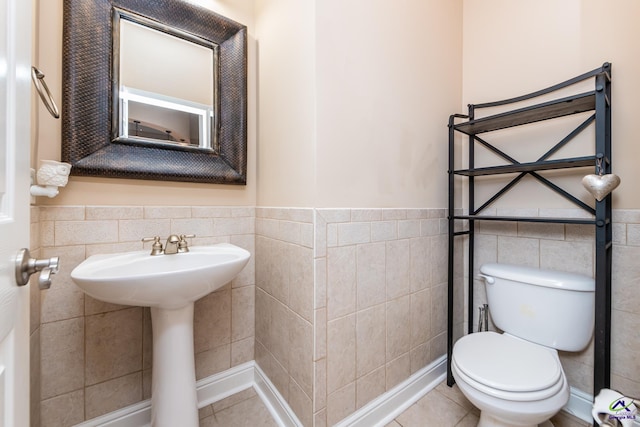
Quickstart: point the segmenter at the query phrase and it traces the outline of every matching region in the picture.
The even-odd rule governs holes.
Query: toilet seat
[[[482,332],[468,335],[458,340],[453,351],[452,366],[463,381],[482,392],[501,399],[516,401],[533,401],[547,398],[559,392],[565,384],[564,374],[556,353],[549,349],[508,335],[491,332]]]

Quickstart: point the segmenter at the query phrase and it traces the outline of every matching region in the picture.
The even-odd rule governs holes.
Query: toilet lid
[[[467,376],[477,382],[492,388],[509,392],[532,392],[547,389],[560,381],[562,374],[562,368],[556,355],[551,351],[541,346],[506,335],[493,332],[472,333],[462,338],[456,342],[453,354],[454,362],[459,370]]]

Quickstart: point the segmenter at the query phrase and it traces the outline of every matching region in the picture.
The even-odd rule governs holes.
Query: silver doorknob
[[[52,257],[48,259],[38,259],[32,258],[28,249],[27,248],[23,248],[18,251],[16,259],[16,269],[15,271],[16,281],[19,286],[23,286],[27,284],[31,275],[36,272],[40,272],[39,281],[38,280],[40,289],[48,289],[51,285],[51,275],[57,273],[59,268],[59,257]]]

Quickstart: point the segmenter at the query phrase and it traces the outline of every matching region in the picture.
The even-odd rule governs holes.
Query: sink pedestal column
[[[197,402],[194,355],[193,324],[194,302],[184,307],[176,309],[167,309],[151,307],[153,338],[152,401],[152,418],[151,422],[153,427],[198,427],[199,421]]]

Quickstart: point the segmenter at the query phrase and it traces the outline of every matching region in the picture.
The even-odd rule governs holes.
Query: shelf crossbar
[[[504,152],[476,135],[473,136],[473,140],[492,152],[513,164],[484,168],[479,168],[457,171],[455,173],[472,177],[474,176],[500,174],[522,172],[473,212],[478,214],[509,190],[527,174],[530,175],[555,192],[582,209],[593,215],[595,214],[595,209],[583,202],[535,171],[542,170],[595,166],[596,160],[602,153],[594,155],[568,159],[548,160],[548,158],[571,141],[592,123],[595,121],[595,114],[585,120],[544,154],[536,162],[526,163],[521,163]]]
[[[564,138],[555,145],[546,153],[540,159],[546,159],[563,147],[577,136],[591,124],[595,121],[597,115],[593,114],[577,127],[572,131]]]
[[[572,218],[550,217],[523,217],[501,216],[473,215],[456,215],[453,219],[477,221],[490,221],[513,222],[523,222],[546,223],[580,224],[585,225],[596,225],[596,220],[592,218]]]
[[[563,159],[558,159],[552,160],[513,164],[462,170],[457,170],[453,172],[457,175],[474,176],[482,176],[523,172],[572,168],[592,166],[596,165],[596,155],[592,156],[587,156]]]
[[[567,200],[573,203],[584,210],[590,213],[595,215],[595,209],[585,203],[579,199],[544,177],[535,172],[526,172],[543,184],[550,188],[558,194],[562,196]]]

